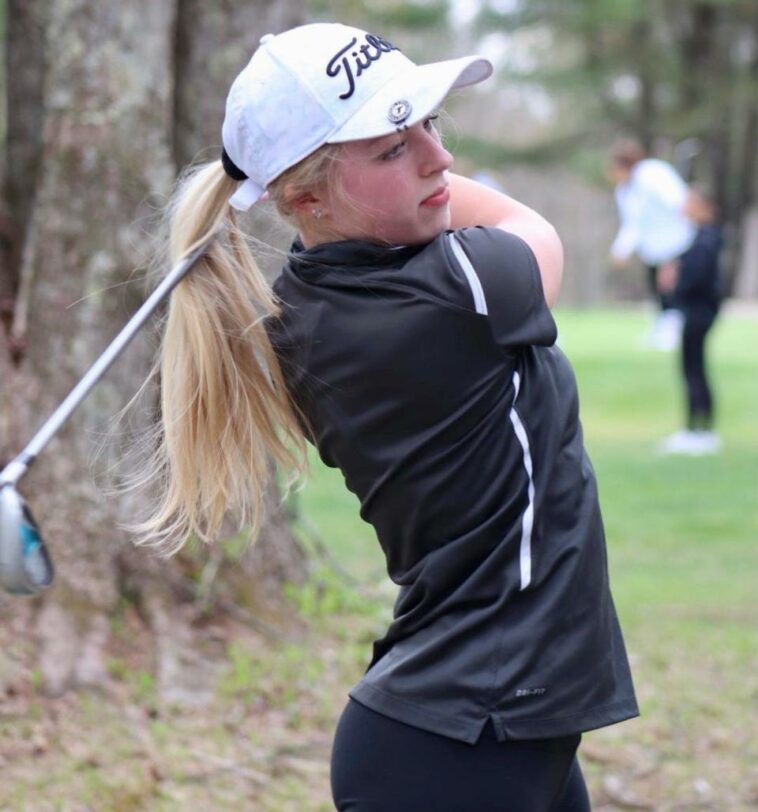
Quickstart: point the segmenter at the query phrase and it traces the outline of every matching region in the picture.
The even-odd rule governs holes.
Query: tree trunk
[[[264,34],[281,32],[301,22],[304,14],[304,0],[277,2],[270,0],[216,0],[210,3],[205,0],[179,0],[175,42],[175,69],[177,81],[174,103],[174,124],[173,151],[177,166],[182,167],[198,159],[211,160],[218,158],[220,153],[220,133],[228,87],[231,80],[246,64]]]
[[[630,30],[632,40],[635,44],[635,49],[639,56],[639,63],[638,78],[640,82],[640,88],[636,130],[645,148],[649,151],[653,152],[658,134],[658,120],[656,98],[656,89],[657,83],[655,59],[651,47],[651,39],[653,22],[649,19],[645,18],[635,22]]]
[[[146,287],[139,272],[155,247],[151,222],[175,175],[177,144],[189,143],[198,120],[183,113],[188,94],[223,104],[225,89],[237,68],[222,59],[213,76],[188,69],[183,53],[215,53],[213,37],[227,37],[228,49],[241,64],[257,29],[236,16],[237,26],[211,27],[216,18],[199,3],[157,0],[16,0],[9,4],[8,75],[9,120],[5,185],[13,247],[0,272],[0,290],[13,294],[11,329],[0,354],[0,459],[14,455],[80,378],[144,298]],[[177,663],[192,649],[190,624],[174,606],[184,592],[165,585],[180,584],[188,562],[158,560],[145,550],[135,550],[117,525],[132,512],[129,500],[105,495],[118,482],[120,458],[150,415],[133,413],[128,430],[113,431],[112,418],[138,389],[150,365],[151,347],[144,335],[137,339],[55,438],[22,484],[57,564],[57,584],[37,602],[41,670],[46,691],[58,694],[72,685],[100,683],[106,679],[105,656],[111,612],[125,588],[140,598],[143,614],[155,631],[159,687],[176,686]],[[297,579],[305,569],[301,553],[275,506],[262,538],[274,539],[280,562],[259,574],[260,600],[272,601],[283,578]],[[289,3],[236,4],[260,10],[289,8]],[[193,42],[183,41],[191,29],[183,22],[190,6],[194,7]],[[217,143],[221,117],[209,108],[208,116],[215,122],[212,144]],[[260,601],[256,595],[246,597],[253,606]]]
[[[6,74],[15,80],[7,89],[7,110],[13,114],[7,116],[7,149],[4,158],[3,175],[6,179],[5,192],[0,220],[0,318],[11,361],[17,358],[22,348],[15,345],[10,333],[19,281],[20,251],[29,222],[42,148],[43,88],[45,65],[44,19],[47,0],[10,0],[7,5],[6,22],[7,29]],[[28,53],[36,54],[35,59],[28,59]],[[6,166],[12,167],[12,172],[6,173]]]

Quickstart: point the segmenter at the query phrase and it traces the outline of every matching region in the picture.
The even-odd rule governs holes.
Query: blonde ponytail
[[[181,185],[171,217],[170,250],[174,262],[215,233],[216,237],[207,252],[172,293],[162,341],[160,361],[161,391],[161,422],[151,470],[141,479],[159,483],[160,499],[148,519],[135,527],[140,542],[158,545],[169,554],[177,551],[189,537],[213,541],[229,508],[255,538],[260,527],[272,461],[286,473],[283,483],[286,489],[307,469],[305,443],[294,408],[286,391],[279,364],[263,325],[263,318],[280,313],[273,293],[257,266],[228,201],[238,184],[225,174],[220,161],[195,168]]]

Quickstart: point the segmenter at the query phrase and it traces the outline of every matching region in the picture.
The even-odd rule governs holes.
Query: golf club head
[[[0,584],[6,591],[16,595],[35,595],[52,584],[54,573],[52,562],[42,539],[37,525],[24,499],[11,484],[0,485]]]

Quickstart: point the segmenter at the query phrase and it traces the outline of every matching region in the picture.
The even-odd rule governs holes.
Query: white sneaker
[[[693,432],[696,438],[695,442],[699,449],[697,453],[702,454],[711,454],[718,453],[722,447],[722,441],[719,435],[715,432],[711,430],[699,430]]]
[[[659,443],[658,448],[659,453],[664,454],[689,454],[696,445],[696,441],[695,432],[688,430],[680,430],[669,436]]]
[[[716,453],[721,449],[722,443],[720,438],[714,431],[702,431],[680,430],[662,441],[657,448],[660,454],[679,454],[697,456]]]
[[[668,309],[661,312],[658,316],[650,334],[649,341],[650,346],[663,351],[671,351],[677,349],[680,344],[684,321],[684,317],[681,311],[674,309]]]

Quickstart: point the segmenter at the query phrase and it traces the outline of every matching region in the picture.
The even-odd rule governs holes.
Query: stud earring
[[[317,208],[315,208],[311,210],[313,215],[316,219],[320,219],[322,216],[322,210]]]

